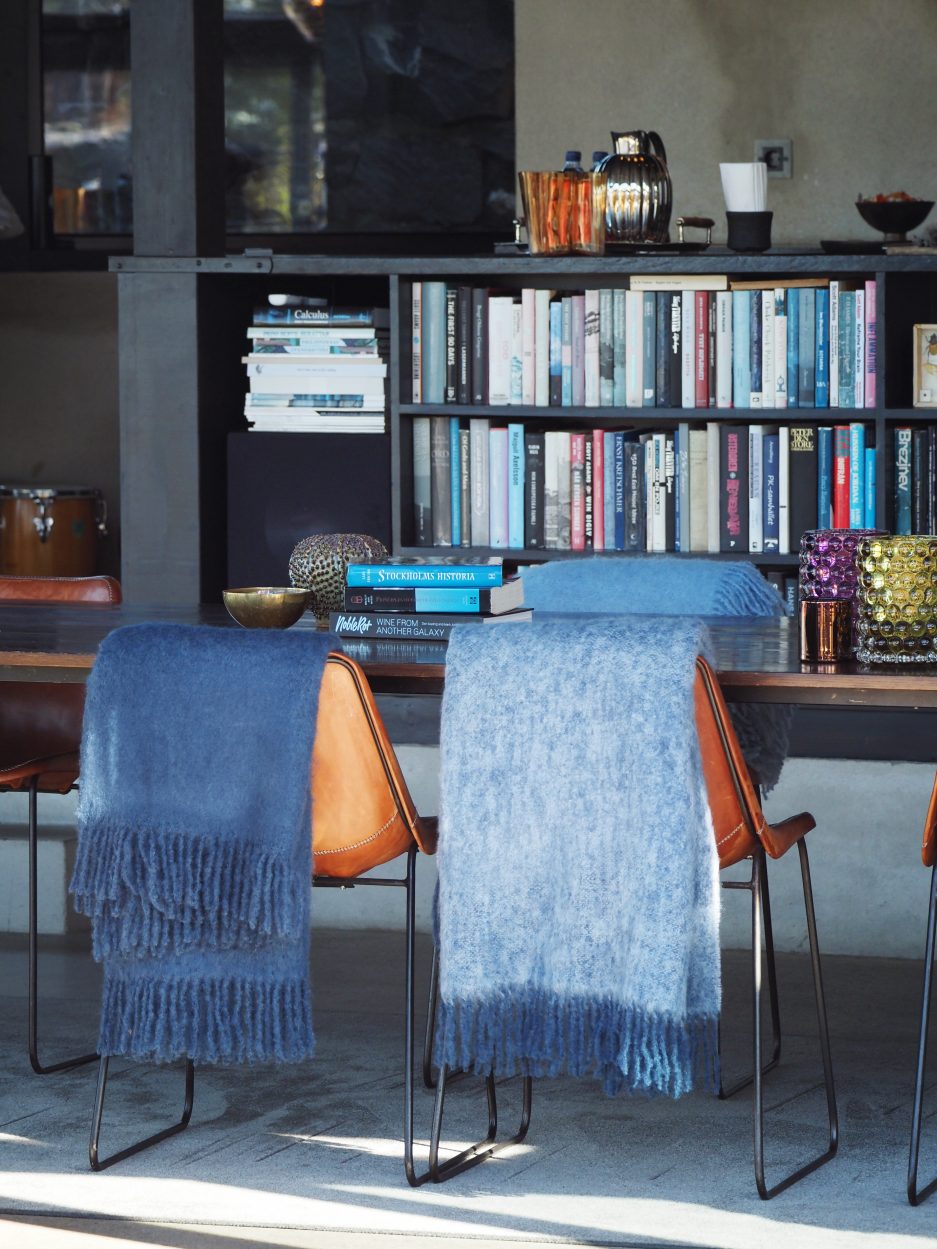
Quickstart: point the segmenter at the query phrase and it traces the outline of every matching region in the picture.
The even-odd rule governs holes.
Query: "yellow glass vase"
[[[858,613],[857,620],[857,657],[860,662],[914,662],[937,663],[937,535],[887,536],[860,538],[856,548]]]

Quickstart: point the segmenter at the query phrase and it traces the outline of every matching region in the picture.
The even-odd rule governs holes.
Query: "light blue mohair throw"
[[[750,561],[696,558],[680,555],[648,555],[623,558],[584,558],[546,563],[523,571],[525,605],[544,612],[571,613],[611,613],[748,617],[785,616],[784,600]],[[729,709],[746,761],[767,793],[777,784],[788,750],[793,708],[786,705],[759,705],[733,704]]]
[[[92,918],[94,956],[105,965],[99,1052],[162,1062],[186,1055],[197,1062],[295,1061],[314,1052],[308,973],[308,914],[311,860],[310,766],[320,685],[326,654],[339,643],[330,634],[147,624],[118,629],[104,640],[88,682],[82,741],[77,860],[71,887],[78,909]]]
[[[482,1073],[596,1076],[610,1094],[620,1089],[681,1095],[699,1083],[714,1088],[717,1078],[716,1027],[720,1004],[718,862],[696,735],[693,693],[696,655],[709,649],[701,620],[618,617],[499,627],[458,626],[450,638],[442,712],[438,924],[441,977],[435,1060]]]

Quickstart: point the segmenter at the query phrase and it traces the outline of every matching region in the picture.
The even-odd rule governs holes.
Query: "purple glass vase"
[[[801,537],[799,559],[799,600],[824,602],[845,601],[852,603],[853,637],[855,643],[857,607],[856,600],[857,584],[856,547],[860,538],[876,536],[886,532],[878,529],[819,529],[805,531]]]

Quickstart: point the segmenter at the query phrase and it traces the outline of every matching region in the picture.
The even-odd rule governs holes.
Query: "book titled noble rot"
[[[447,639],[453,627],[472,623],[481,624],[526,623],[534,617],[531,609],[521,609],[497,615],[462,613],[356,612],[331,612],[329,619],[329,629],[340,636],[416,639]]]
[[[801,424],[789,426],[789,445],[788,456],[789,530],[791,550],[797,551],[804,531],[817,528],[818,484],[818,451],[817,428],[815,424]]]
[[[719,494],[720,550],[724,552],[739,552],[748,551],[748,425],[720,424],[720,489]]]
[[[393,562],[349,564],[346,570],[346,585],[354,587],[381,587],[452,586],[461,588],[501,586],[503,580],[503,566],[501,561],[476,563],[461,557],[448,562],[439,559],[423,561],[420,557]]]

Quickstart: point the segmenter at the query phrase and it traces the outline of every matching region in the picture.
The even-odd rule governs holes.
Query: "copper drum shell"
[[[836,662],[852,658],[852,602],[843,600],[830,601],[800,600],[799,607],[800,660],[804,662]]]
[[[88,576],[97,573],[97,541],[99,526],[103,527],[103,501],[99,491],[77,487],[22,487],[0,486],[0,574],[18,576]]]

